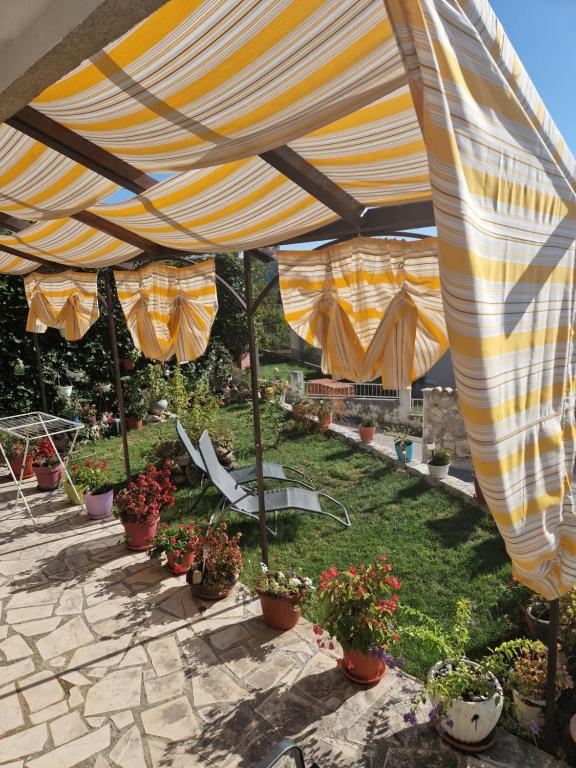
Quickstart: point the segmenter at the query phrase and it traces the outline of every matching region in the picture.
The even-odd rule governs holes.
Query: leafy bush
[[[168,384],[168,393],[169,407],[172,412],[177,414],[181,418],[185,413],[189,403],[190,397],[190,393],[180,365],[176,365],[173,372],[170,380]]]

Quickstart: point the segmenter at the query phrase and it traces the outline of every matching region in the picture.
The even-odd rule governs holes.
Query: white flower
[[[263,574],[267,574],[269,570],[267,565],[265,563],[261,563],[261,569]]]
[[[281,580],[285,579],[285,576],[283,572],[279,571],[277,573],[277,577],[280,581]]]
[[[306,587],[313,588],[313,583],[311,579],[307,577],[306,576],[303,580],[304,583]]]
[[[290,586],[298,588],[302,586],[302,582],[297,578],[294,577],[289,579],[289,584]]]

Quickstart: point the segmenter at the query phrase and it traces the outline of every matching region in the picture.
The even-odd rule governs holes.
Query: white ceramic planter
[[[73,385],[59,385],[57,388],[57,392],[58,396],[67,398],[71,397],[73,389]]]
[[[519,724],[525,727],[529,727],[531,723],[537,723],[541,729],[545,724],[545,713],[546,701],[532,699],[519,693],[516,689],[512,690],[516,714]]]
[[[503,691],[497,680],[491,673],[487,672],[488,676],[495,681],[499,692],[488,700],[479,702],[469,702],[458,700],[452,702],[440,724],[448,736],[465,745],[472,745],[479,744],[488,738],[496,726],[501,716],[504,700]],[[432,666],[427,679],[431,680],[441,668],[445,665],[446,661],[441,661]],[[436,697],[432,697],[432,703],[435,707],[439,702]],[[472,668],[480,665],[470,661],[466,661]],[[450,728],[449,722],[454,723]]]
[[[163,413],[166,409],[168,407],[168,403],[166,399],[162,399],[151,404],[150,410],[154,413]]]
[[[450,465],[443,465],[439,466],[428,463],[429,475],[434,478],[437,479],[445,478],[448,474]]]

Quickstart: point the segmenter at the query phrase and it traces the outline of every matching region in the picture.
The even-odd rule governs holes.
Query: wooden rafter
[[[365,207],[323,173],[288,146],[285,145],[258,155],[266,162],[333,211],[352,226],[359,226],[365,211]]]

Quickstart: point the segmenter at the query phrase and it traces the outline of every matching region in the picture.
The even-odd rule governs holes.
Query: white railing
[[[385,400],[398,400],[399,395],[398,390],[384,389],[381,384],[375,383],[363,383],[331,382],[324,384],[316,384],[313,382],[305,382],[305,393],[308,398],[330,398],[376,399]]]
[[[415,415],[422,416],[423,414],[423,398],[411,398],[411,407],[410,409],[411,415]]]

